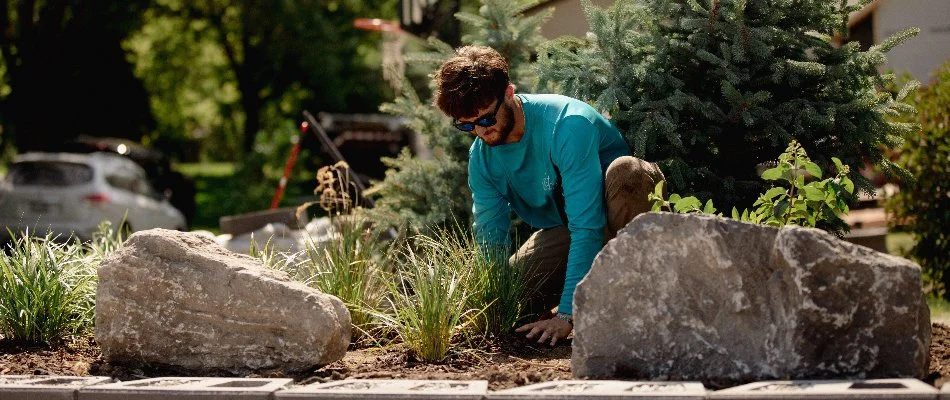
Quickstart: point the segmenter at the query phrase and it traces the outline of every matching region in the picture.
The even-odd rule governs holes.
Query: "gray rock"
[[[661,379],[747,381],[775,379],[924,377],[928,370],[930,335],[929,311],[922,295],[920,267],[912,262],[837,239],[824,231],[798,227],[770,228],[707,215],[680,215],[650,212],[634,219],[598,255],[589,274],[578,284],[574,298],[575,328],[571,370],[579,377],[642,377]]]
[[[107,361],[120,364],[154,364],[196,371],[225,371],[238,374],[264,370],[299,371],[339,360],[344,356],[350,340],[350,316],[343,303],[337,298],[292,281],[284,273],[265,269],[257,259],[227,251],[209,238],[199,235],[159,229],[133,233],[123,249],[106,258],[99,269],[95,336]]]

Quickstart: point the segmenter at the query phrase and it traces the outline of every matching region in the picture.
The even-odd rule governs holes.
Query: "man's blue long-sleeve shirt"
[[[469,183],[473,196],[474,229],[477,242],[483,246],[507,247],[512,208],[531,227],[545,229],[564,225],[555,197],[557,186],[556,165],[561,177],[567,225],[571,237],[564,288],[558,308],[559,312],[572,314],[572,302],[575,286],[587,274],[596,255],[602,247],[606,220],[603,195],[604,173],[611,162],[618,157],[630,154],[630,149],[616,128],[604,117],[585,102],[561,95],[519,95],[524,111],[525,133],[519,142],[490,147],[477,138],[470,149]]]

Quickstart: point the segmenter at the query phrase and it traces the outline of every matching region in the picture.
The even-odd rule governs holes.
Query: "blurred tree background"
[[[93,132],[120,137],[136,137],[151,131],[156,127],[156,121],[149,109],[147,93],[141,81],[135,76],[122,44],[124,39],[144,25],[143,14],[151,5],[149,0],[134,0],[91,2],[76,0],[42,1],[36,0],[16,1],[4,0],[0,6],[0,51],[2,55],[2,90],[0,94],[0,121],[3,127],[0,145],[12,146],[21,151],[41,149],[47,144],[84,132]]]
[[[300,109],[335,112],[374,112],[391,94],[379,71],[379,34],[357,30],[352,23],[358,17],[395,18],[398,0],[310,0],[288,1],[238,0],[117,0],[94,2],[79,1],[5,0],[0,7],[2,65],[0,91],[0,145],[22,151],[43,149],[46,145],[82,135],[123,137],[154,145],[180,159],[235,160],[255,151],[255,147],[266,135],[283,134],[299,119]]]

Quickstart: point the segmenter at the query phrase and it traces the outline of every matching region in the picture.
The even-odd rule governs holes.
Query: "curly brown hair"
[[[485,108],[501,97],[509,84],[508,66],[507,62],[502,55],[490,47],[470,45],[462,47],[456,50],[456,55],[443,63],[434,76],[436,88],[434,104],[447,115],[456,119],[470,117],[480,109]]]

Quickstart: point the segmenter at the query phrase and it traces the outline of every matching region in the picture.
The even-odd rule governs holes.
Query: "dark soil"
[[[546,381],[571,379],[570,365],[571,349],[569,343],[552,348],[527,341],[518,337],[508,337],[480,349],[451,355],[445,363],[436,364],[419,362],[405,347],[368,348],[349,351],[343,359],[311,372],[294,375],[279,373],[252,375],[259,377],[290,377],[300,384],[346,379],[427,379],[488,380],[490,390],[499,390]],[[0,340],[0,375],[37,374],[110,376],[123,381],[165,376],[188,376],[188,372],[157,368],[133,368],[111,365],[102,361],[99,348],[90,337],[53,348],[32,346]],[[945,382],[950,381],[950,327],[940,324],[933,324],[930,358],[930,374],[924,381],[939,388]]]

